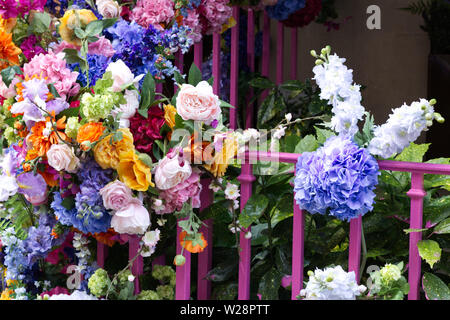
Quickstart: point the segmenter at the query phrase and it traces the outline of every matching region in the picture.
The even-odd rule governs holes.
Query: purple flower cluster
[[[348,138],[338,136],[329,138],[321,148],[314,152],[306,152],[299,157],[296,167],[296,174],[294,182],[295,199],[300,208],[312,213],[329,214],[341,220],[348,221],[364,214],[373,209],[375,193],[373,191],[378,182],[379,169],[377,161],[371,156],[367,150],[358,146]]]
[[[273,6],[267,6],[266,9],[268,13],[268,15],[272,18],[280,21],[285,20],[293,13],[305,7],[306,5],[306,0],[278,0],[276,4]]]

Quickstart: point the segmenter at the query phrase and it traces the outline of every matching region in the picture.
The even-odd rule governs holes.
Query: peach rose
[[[142,202],[135,198],[133,198],[130,202],[127,207],[123,208],[122,210],[116,211],[114,215],[111,220],[111,227],[117,232],[121,234],[144,234],[151,223],[150,222],[149,212],[147,210],[143,205]]]
[[[214,120],[218,118],[221,113],[220,103],[218,96],[214,94],[211,86],[206,81],[202,81],[195,87],[189,84],[184,84],[182,85],[176,100],[176,105],[177,113],[181,116],[183,120],[193,120],[202,121],[209,125]]]
[[[73,149],[66,144],[53,144],[47,152],[48,164],[56,170],[60,171],[64,170],[70,173],[74,173],[78,170],[80,161],[75,155]]]

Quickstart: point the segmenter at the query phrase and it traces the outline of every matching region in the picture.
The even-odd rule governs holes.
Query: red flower
[[[286,20],[282,21],[283,24],[289,27],[303,27],[307,25],[316,19],[316,18],[320,13],[322,9],[322,0],[307,0],[305,7],[291,14]]]
[[[155,162],[155,158],[153,156],[153,142],[158,139],[162,139],[163,138],[160,133],[160,131],[165,122],[164,115],[164,111],[156,106],[154,106],[148,109],[148,117],[147,119],[138,113],[135,114],[130,120],[130,130],[132,134],[134,139],[134,143],[136,150],[140,152],[149,154]]]

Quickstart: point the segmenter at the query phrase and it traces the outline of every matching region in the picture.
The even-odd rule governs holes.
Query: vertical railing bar
[[[230,104],[236,108],[230,108],[230,129],[235,130],[237,127],[237,118],[238,96],[238,85],[239,63],[239,10],[240,12],[239,6],[233,6],[233,16],[237,24],[231,29],[231,55],[230,78]]]
[[[350,224],[349,249],[348,268],[349,272],[354,271],[357,283],[359,283],[360,264],[361,254],[362,227],[362,217],[351,219]]]
[[[220,95],[220,88],[221,78],[220,71],[221,73],[220,62],[220,54],[221,50],[220,45],[221,37],[220,33],[214,33],[213,36],[213,66],[212,70],[214,79],[213,90],[216,95]]]
[[[183,255],[185,258],[185,264],[182,266],[176,266],[176,285],[175,300],[190,300],[190,286],[191,274],[190,276],[191,268],[191,254],[188,250],[183,250]],[[180,233],[182,232],[181,228],[177,225],[177,236],[176,240],[177,244],[176,252],[178,256],[182,251],[182,247],[179,240]]]
[[[105,261],[108,253],[108,246],[103,243],[99,241],[97,241],[97,264],[100,268],[104,268]]]
[[[200,41],[195,43],[194,46],[194,62],[199,69],[202,70],[203,58],[203,40]]]
[[[299,207],[294,198],[293,204],[294,208],[293,209],[294,214],[293,221],[293,233],[292,256],[292,286],[291,299],[295,301],[298,294],[299,296],[300,291],[303,287],[304,257],[304,220],[305,218],[304,213]]]
[[[249,67],[251,72],[255,72],[255,17],[253,9],[248,9],[247,24],[247,64]],[[250,104],[247,103],[246,114],[246,123],[245,127],[250,129],[253,125],[253,121],[254,103]],[[248,98],[250,100],[253,95],[253,91],[250,87]]]
[[[261,72],[262,76],[269,78],[270,74],[270,23],[271,21],[269,16],[267,12],[264,9],[263,22],[263,37],[262,60],[262,65]],[[263,100],[267,97],[268,93],[268,90],[266,90],[261,94],[261,99]]]
[[[276,72],[276,84],[278,85],[282,83],[283,82],[284,66],[284,26],[281,22],[277,22],[277,46],[276,65],[277,69]]]
[[[291,64],[290,69],[291,73],[290,74],[291,80],[296,80],[297,78],[298,70],[298,30],[296,27],[292,27],[290,31],[291,31]]]
[[[140,291],[139,276],[143,274],[143,259],[142,255],[139,255],[132,264],[131,269],[132,274],[135,276],[134,285],[134,293],[139,295]],[[140,246],[140,236],[134,235],[128,235],[129,253],[129,257],[130,261],[132,259],[138,254]]]
[[[203,233],[204,237],[208,244],[204,251],[199,253],[198,258],[198,268],[197,291],[197,296],[198,300],[206,300],[210,299],[211,293],[211,281],[205,279],[205,278],[212,267],[213,247],[213,219],[204,220],[204,224],[199,231]],[[202,189],[200,197],[201,203],[200,211],[202,211],[210,206],[213,202],[213,194],[209,187],[212,179],[201,179]]]
[[[410,288],[408,296],[408,300],[419,300],[419,290],[421,278],[421,258],[418,249],[418,243],[422,238],[422,232],[410,232],[409,251],[409,261],[408,280]],[[424,180],[423,182],[424,175],[421,173],[413,173],[411,175],[411,188],[407,195],[411,198],[410,225],[411,229],[423,229],[423,198],[425,197],[426,193],[424,189]]]

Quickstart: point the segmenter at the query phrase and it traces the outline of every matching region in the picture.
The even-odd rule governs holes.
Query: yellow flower
[[[15,292],[11,289],[6,289],[1,293],[0,300],[11,300],[13,299],[9,296]]]
[[[75,35],[74,29],[77,27],[83,28],[91,22],[97,20],[97,18],[94,13],[90,10],[86,9],[72,9],[65,12],[64,16],[60,19],[59,32],[63,40],[70,43],[80,46],[82,41]]]
[[[1,30],[7,33],[11,33],[12,29],[15,27],[17,19],[15,18],[3,19],[0,15],[0,30]]]
[[[19,65],[19,56],[23,51],[15,45],[12,40],[12,34],[8,33],[4,30],[0,29],[0,71],[12,65]]]
[[[222,149],[218,152],[215,153],[211,163],[203,165],[209,171],[216,177],[222,177],[225,173],[229,164],[233,158],[237,155],[238,147],[238,143],[235,137],[231,135],[229,135],[224,139]]]
[[[128,128],[127,128],[117,130],[122,133],[122,139],[119,141],[111,141],[112,134],[108,135],[95,145],[93,149],[95,159],[100,166],[104,169],[112,168],[117,169],[120,159],[120,154],[123,152],[134,151],[133,136]]]
[[[168,126],[169,126],[172,130],[175,125],[175,119],[176,113],[177,115],[176,109],[173,105],[167,104],[169,105],[164,105],[164,118]]]
[[[141,160],[139,160],[134,150],[130,150],[128,151],[120,153],[120,159],[119,164],[117,168],[118,175],[120,180],[130,188],[134,190],[141,191],[147,191],[150,186],[155,187],[151,180],[152,179],[150,168],[144,164]]]
[[[236,20],[231,16],[228,20],[222,27],[221,33],[223,33],[229,29],[235,26],[236,24]]]

